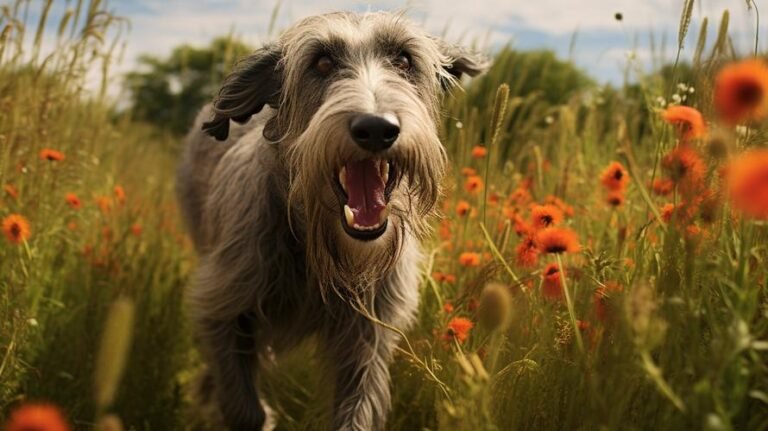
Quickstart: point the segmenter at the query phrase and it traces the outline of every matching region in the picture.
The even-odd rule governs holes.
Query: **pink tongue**
[[[354,215],[355,223],[363,227],[373,226],[379,223],[379,216],[386,206],[384,194],[385,185],[379,175],[379,167],[377,162],[372,159],[368,159],[356,162],[346,163],[346,189],[348,197],[347,204]]]

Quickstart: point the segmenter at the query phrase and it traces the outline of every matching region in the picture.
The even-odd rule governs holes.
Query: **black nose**
[[[374,152],[382,151],[392,146],[397,139],[400,131],[399,125],[395,122],[384,117],[370,114],[359,114],[352,118],[350,125],[350,133],[355,142],[363,148],[369,151]]]

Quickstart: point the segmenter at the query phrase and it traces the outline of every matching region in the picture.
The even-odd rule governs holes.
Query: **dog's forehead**
[[[411,23],[404,15],[385,12],[363,13],[354,13],[342,12],[315,16],[302,20],[284,33],[283,43],[297,50],[312,45],[311,42],[326,43],[336,43],[350,49],[363,46],[369,47],[378,44],[395,44],[418,40],[425,42],[429,41],[422,29]]]

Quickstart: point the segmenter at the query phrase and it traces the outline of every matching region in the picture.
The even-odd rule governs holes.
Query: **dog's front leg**
[[[336,324],[334,330],[327,336],[330,363],[335,376],[334,416],[333,423],[333,430],[366,431],[383,429],[390,406],[389,365],[397,339],[397,335],[385,328],[381,327],[359,315],[354,315]]]
[[[255,364],[257,348],[252,325],[252,316],[242,313],[238,318],[231,320],[199,319],[201,341],[208,356],[209,372],[213,379],[215,396],[225,425],[232,431],[261,431],[267,417],[260,402],[255,384]]]

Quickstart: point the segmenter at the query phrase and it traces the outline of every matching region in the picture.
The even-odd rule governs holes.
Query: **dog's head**
[[[445,164],[445,154],[437,132],[440,98],[464,74],[474,76],[485,68],[484,62],[477,56],[429,35],[397,13],[334,13],[307,18],[285,31],[278,41],[259,50],[243,61],[226,80],[214,105],[215,117],[203,127],[211,135],[221,140],[228,137],[230,121],[245,122],[267,104],[277,112],[265,125],[264,136],[280,146],[290,173],[289,208],[301,216],[308,241],[307,247],[314,260],[325,258],[330,262],[320,272],[360,272],[362,265],[378,273],[397,256],[406,231],[420,237],[428,230],[424,218],[433,208],[438,197]]]

